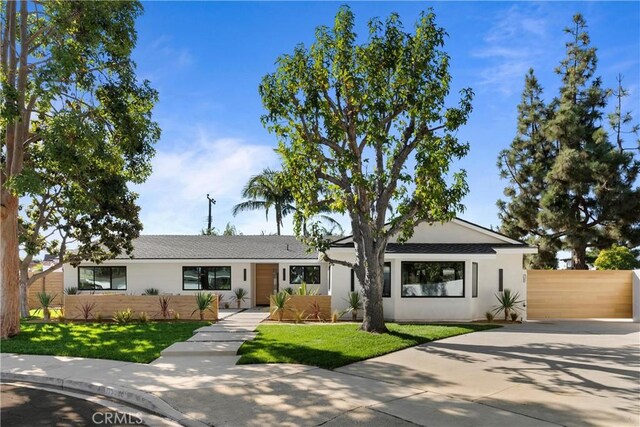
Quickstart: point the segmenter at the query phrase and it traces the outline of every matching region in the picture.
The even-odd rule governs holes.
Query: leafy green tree
[[[501,151],[497,162],[501,178],[508,180],[509,184],[503,191],[508,201],[499,200],[497,204],[501,221],[499,231],[513,238],[524,240],[539,246],[539,254],[528,256],[527,268],[541,269],[557,267],[556,254],[560,247],[559,235],[551,233],[539,224],[538,215],[542,196],[546,187],[545,179],[552,167],[557,151],[556,147],[545,135],[544,126],[551,113],[543,100],[543,90],[531,68],[525,78],[525,84],[518,110],[518,118],[517,133],[509,148]]]
[[[382,303],[383,268],[385,248],[391,236],[397,236],[401,242],[407,240],[419,223],[451,220],[462,207],[461,200],[467,191],[464,171],[451,174],[450,163],[468,153],[468,145],[457,141],[456,132],[466,121],[471,109],[472,90],[462,89],[458,107],[445,107],[450,91],[449,57],[444,50],[445,30],[437,26],[432,10],[421,14],[413,33],[405,32],[398,15],[393,13],[384,21],[371,19],[367,41],[359,45],[354,30],[354,15],[348,7],[341,7],[337,14],[333,28],[319,27],[316,32],[316,40],[310,48],[298,44],[292,54],[280,56],[276,72],[264,77],[259,89],[267,113],[263,117],[264,125],[279,138],[279,152],[284,162],[284,177],[298,208],[294,215],[296,234],[302,235],[305,222],[325,207],[340,213],[349,213],[357,260],[353,263],[329,258],[326,253],[331,241],[313,225],[304,240],[322,253],[327,261],[353,268],[363,288],[364,319],[361,329],[372,332],[386,332]]]
[[[499,202],[504,230],[516,235],[529,236],[531,242],[541,244],[544,250],[541,254],[561,248],[572,250],[575,269],[587,269],[587,249],[591,247],[604,248],[616,242],[628,246],[640,244],[640,188],[635,185],[640,169],[640,164],[631,154],[619,148],[620,142],[611,143],[602,122],[610,91],[603,88],[600,78],[595,77],[597,60],[595,47],[591,47],[584,19],[578,14],[573,17],[573,26],[565,30],[571,39],[566,43],[567,55],[555,72],[561,76],[560,94],[546,108],[545,114],[532,121],[519,114],[519,137],[522,125],[530,130],[523,147],[517,138],[499,163],[503,177],[511,180],[504,194],[511,199],[509,203]],[[529,78],[523,97],[523,103],[528,92],[541,94],[541,89],[536,87]],[[538,105],[536,110],[542,113],[541,103],[529,102],[529,106]],[[534,122],[538,137],[533,139]]]
[[[60,261],[76,262],[82,259],[103,260],[123,251],[131,251],[130,241],[138,235],[141,227],[135,202],[137,196],[128,189],[127,183],[141,183],[149,174],[153,143],[159,138],[159,129],[151,119],[151,111],[158,94],[146,82],[138,83],[130,56],[136,41],[135,20],[142,10],[140,3],[131,1],[90,3],[61,1],[33,2],[23,0],[2,2],[0,65],[3,103],[0,108],[0,132],[2,136],[0,229],[1,311],[0,338],[19,334],[19,300],[21,271],[20,248],[27,254],[21,266],[43,248],[58,255]],[[72,243],[75,247],[72,255],[67,249]]]
[[[630,250],[628,247],[614,245],[610,248],[601,250],[595,261],[595,265],[598,270],[630,270],[640,268],[640,262],[637,257],[637,254]]]

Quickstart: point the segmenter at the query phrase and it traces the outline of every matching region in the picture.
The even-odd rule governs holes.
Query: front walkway
[[[171,367],[172,366],[199,366],[203,364],[219,366],[231,366],[236,364],[240,357],[236,355],[239,348],[245,341],[254,339],[256,335],[255,330],[260,322],[269,317],[269,312],[262,309],[249,309],[249,310],[220,312],[220,320],[215,324],[197,329],[195,334],[185,342],[175,343],[163,350],[160,358],[152,362],[152,365]]]
[[[190,357],[191,364],[158,363],[150,365],[78,358],[1,354],[1,379],[39,382],[114,396],[162,413],[186,425],[247,426],[278,425],[330,425],[407,426],[411,425],[464,426],[636,426],[640,424],[640,325],[631,323],[562,322],[545,324],[532,323],[463,335],[408,349],[331,371],[302,365],[239,365],[207,363],[205,357]]]

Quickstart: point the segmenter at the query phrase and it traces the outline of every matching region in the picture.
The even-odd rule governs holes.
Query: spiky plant
[[[78,293],[78,288],[76,287],[67,287],[66,289],[65,287],[64,294],[67,295],[77,295]]]
[[[171,311],[169,307],[170,299],[168,296],[160,296],[159,299],[159,306],[160,310],[159,313],[163,319],[169,319],[171,316]]]
[[[235,298],[237,304],[237,308],[240,309],[241,307],[241,303],[245,301],[247,299],[248,293],[245,288],[240,288],[234,289],[234,300]]]
[[[307,319],[309,319],[317,321],[324,321],[323,316],[322,310],[317,300],[314,300],[313,302],[309,304],[308,308],[309,312]]]
[[[510,289],[506,288],[501,292],[496,294],[496,297],[499,303],[498,305],[494,307],[494,313],[497,314],[504,311],[504,320],[507,321],[509,316],[512,311],[517,312],[521,310],[521,308],[519,305],[523,303],[518,292],[513,293]]]
[[[360,293],[356,291],[352,292],[349,292],[344,300],[348,303],[347,312],[351,312],[353,321],[357,320],[358,311],[362,309],[363,305],[362,298]]]
[[[286,305],[290,298],[290,295],[284,292],[280,292],[271,296],[271,315],[277,315],[278,321],[282,322],[284,314],[287,309]]]
[[[57,295],[53,295],[43,291],[36,294],[39,301],[41,308],[36,309],[35,313],[42,311],[43,313],[43,317],[44,321],[50,321],[50,309]]]
[[[202,292],[198,292],[195,296],[197,308],[191,313],[191,317],[197,310],[199,312],[200,320],[204,320],[204,311],[208,310],[215,314],[211,306],[215,298],[216,298],[214,294],[210,293]]]
[[[79,308],[80,311],[83,319],[88,322],[89,318],[93,317],[92,313],[95,308],[96,304],[95,302],[89,303],[90,302],[86,302],[82,304],[81,304]]]
[[[151,287],[151,288],[146,288],[142,294],[142,295],[153,296],[159,295],[159,289]]]

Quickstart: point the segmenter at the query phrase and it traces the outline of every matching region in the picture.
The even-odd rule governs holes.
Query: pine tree
[[[582,16],[578,14],[573,17],[573,26],[564,30],[571,38],[566,44],[567,55],[556,70],[562,81],[559,96],[552,101],[542,114],[541,102],[534,96],[520,106],[518,135],[509,149],[502,153],[499,162],[502,175],[510,179],[510,185],[505,190],[505,195],[511,198],[509,203],[499,202],[505,232],[526,237],[537,238],[543,249],[548,248],[552,251],[559,247],[572,250],[575,269],[585,269],[587,247],[603,248],[615,243],[632,246],[640,244],[640,187],[634,186],[640,172],[640,164],[630,152],[618,148],[619,139],[612,143],[603,125],[604,112],[611,92],[602,87],[602,80],[595,76],[597,62],[596,49],[591,46],[586,24]],[[530,92],[541,99],[541,89],[529,75],[523,98]],[[540,131],[534,140],[532,129]]]
[[[544,135],[544,124],[548,118],[549,111],[542,98],[543,90],[531,68],[525,78],[525,85],[522,95],[521,102],[518,106],[518,118],[517,133],[509,148],[501,151],[497,162],[501,178],[508,180],[509,184],[504,190],[504,195],[510,199],[507,203],[503,199],[497,202],[501,221],[500,232],[517,239],[522,239],[539,246],[539,253],[527,258],[527,268],[555,268],[557,264],[556,254],[560,243],[558,237],[544,229],[538,224],[538,215],[541,199],[545,186],[544,178],[551,169],[556,152],[555,147]]]

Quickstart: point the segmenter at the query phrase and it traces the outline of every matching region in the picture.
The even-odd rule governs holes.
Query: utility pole
[[[211,198],[209,194],[207,194],[207,198],[209,203],[208,206],[208,226],[207,230],[209,235],[211,234],[212,226],[212,205],[216,203],[215,199]]]

